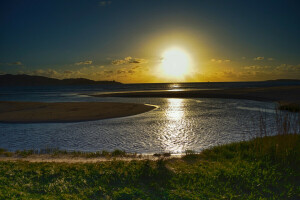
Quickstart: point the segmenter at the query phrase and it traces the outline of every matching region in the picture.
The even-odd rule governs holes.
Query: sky
[[[0,74],[21,74],[38,75],[61,79],[66,78],[86,78],[96,80],[113,80],[125,83],[178,82],[235,81],[257,81],[275,79],[300,79],[300,1],[284,0],[280,1],[246,0],[242,1],[200,0],[59,0],[0,0]],[[175,70],[174,65],[178,65],[178,73],[172,74]],[[173,55],[174,49],[178,50]]]

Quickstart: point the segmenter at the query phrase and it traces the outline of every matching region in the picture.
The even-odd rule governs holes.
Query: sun
[[[162,63],[161,67],[164,73],[164,75],[170,78],[174,78],[179,79],[183,78],[189,71],[190,65],[190,58],[188,54],[180,48],[174,47],[175,48],[171,48],[165,51],[162,56]]]

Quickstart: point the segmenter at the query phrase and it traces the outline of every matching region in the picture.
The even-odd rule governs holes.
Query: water
[[[188,149],[189,150],[200,151],[207,148],[218,145],[236,141],[247,140],[256,136],[259,132],[259,127],[258,122],[260,113],[263,109],[267,116],[270,132],[275,132],[274,124],[275,114],[274,109],[276,104],[269,102],[261,102],[246,100],[222,99],[183,99],[161,98],[132,98],[90,97],[81,93],[85,93],[99,91],[99,88],[90,87],[68,87],[29,88],[25,89],[13,89],[0,92],[0,100],[29,101],[61,102],[74,101],[128,102],[151,104],[159,107],[149,112],[133,116],[120,118],[72,123],[47,123],[25,124],[14,124],[0,123],[0,147],[10,150],[52,148],[57,148],[65,150],[94,151],[106,150],[111,151],[117,149],[125,150],[126,152],[149,153],[166,152],[181,153]],[[110,90],[116,92],[116,88]],[[177,86],[182,88],[185,86]]]
[[[103,85],[81,86],[42,86],[11,87],[0,87],[0,101],[12,101],[10,100],[18,101],[71,101],[76,100],[78,94],[87,94],[95,92],[99,93],[104,92],[136,91],[153,90],[179,90],[200,89],[204,90],[211,89],[241,88],[260,87],[281,86],[296,85],[300,85],[300,81],[279,81],[271,82],[266,81],[262,82],[214,82],[192,83],[164,83],[142,84],[132,84],[110,85]],[[75,96],[75,100],[71,98]]]

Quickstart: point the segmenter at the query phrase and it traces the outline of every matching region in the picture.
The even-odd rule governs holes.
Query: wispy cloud
[[[247,66],[243,67],[243,69],[248,70],[264,70],[271,69],[271,66],[265,66],[253,65],[251,66]]]
[[[140,64],[147,63],[148,61],[148,60],[140,58],[132,58],[131,56],[127,56],[129,57],[125,57],[124,59],[113,60],[112,63],[114,65],[130,64]]]
[[[113,2],[112,1],[106,0],[102,1],[99,2],[99,6],[104,7],[109,5]]]
[[[59,76],[59,72],[55,71],[57,70],[51,69],[37,69],[39,70],[35,70],[27,73],[25,73],[31,75],[44,76],[53,78],[57,78]]]
[[[254,60],[259,61],[260,60],[264,60],[264,57],[262,57],[258,56],[260,57],[255,57]]]
[[[271,61],[275,60],[273,59],[275,58],[269,58],[266,60]]]
[[[15,61],[17,62],[4,63],[0,63],[0,65],[14,66],[23,66],[23,63],[19,61]]]
[[[300,76],[300,64],[296,65],[294,65],[282,64],[278,66],[274,69],[281,72],[286,72],[291,73],[295,75],[295,74],[299,74]]]
[[[223,59],[214,59],[214,58],[210,60],[211,62],[216,63],[227,63],[231,61],[232,60],[227,59],[221,60]]]
[[[280,64],[282,65],[274,66],[260,66],[258,65],[246,66],[241,69],[237,69],[233,68],[204,74],[200,75],[203,80],[228,81],[246,81],[253,80],[257,81],[275,79],[285,78],[296,79],[300,76],[300,65],[294,65]]]
[[[88,61],[81,61],[74,64],[76,65],[88,65],[92,64],[92,61],[90,60],[86,60]]]

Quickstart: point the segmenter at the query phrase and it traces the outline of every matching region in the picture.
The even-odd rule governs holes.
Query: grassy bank
[[[25,158],[36,155],[46,155],[53,158],[60,157],[64,156],[72,158],[72,157],[93,158],[97,158],[101,157],[108,158],[122,157],[135,158],[140,156],[134,153],[126,153],[125,151],[119,150],[117,149],[111,152],[105,151],[106,150],[93,152],[72,151],[61,150],[54,148],[49,148],[37,150],[18,150],[14,152],[7,151],[6,149],[1,149],[0,147],[0,156],[10,157],[21,158]]]
[[[246,142],[242,142],[216,147],[198,154],[187,150],[187,155],[181,158],[155,161],[143,160],[126,162],[122,161],[100,162],[95,164],[89,163],[45,163],[15,162],[0,162],[0,199],[260,199],[300,199],[300,135],[284,135],[259,138]]]
[[[293,112],[300,112],[300,102],[292,102],[294,103],[288,102],[279,102],[279,104],[278,109],[281,110],[285,110]]]

